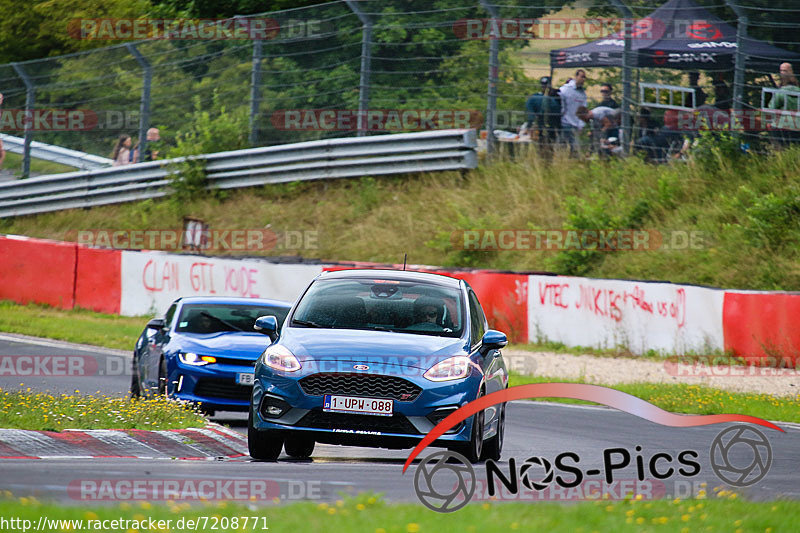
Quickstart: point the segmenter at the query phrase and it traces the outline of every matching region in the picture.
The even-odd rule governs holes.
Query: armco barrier
[[[796,362],[800,361],[800,293],[781,293],[738,291],[726,291],[724,299],[723,314],[725,349],[744,357],[789,357]]]
[[[477,167],[476,133],[469,128],[350,138],[330,139],[192,156],[188,159],[204,162],[209,188],[229,189],[304,180],[340,178],[473,169]],[[185,162],[187,158],[172,159],[39,177],[0,184],[0,217],[7,217],[119,203],[161,197],[170,194],[170,173],[180,173],[179,163]]]
[[[466,280],[480,297],[491,325],[505,332],[516,342],[550,340],[572,346],[627,347],[636,354],[652,350],[675,354],[728,350],[740,355],[753,357],[786,356],[800,358],[800,330],[796,323],[800,314],[800,293],[733,291],[657,282],[608,280],[484,271],[450,271],[442,268],[413,265],[408,270],[435,272]],[[272,263],[266,260],[223,258],[153,252],[135,252],[95,249],[73,243],[14,236],[0,236],[0,298],[22,303],[37,302],[64,308],[79,307],[126,315],[141,315],[162,313],[175,298],[192,295],[234,295],[294,300],[313,277],[323,270],[350,268],[401,268],[397,265],[378,265],[374,263],[307,264]]]

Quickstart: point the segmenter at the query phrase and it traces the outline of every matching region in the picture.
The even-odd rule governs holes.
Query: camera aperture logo
[[[661,451],[651,454],[645,452],[642,446],[636,445],[633,452],[621,447],[604,449],[602,455],[602,468],[581,468],[578,453],[564,451],[553,460],[538,456],[530,457],[518,467],[516,459],[510,457],[506,469],[491,459],[485,461],[487,495],[494,498],[498,484],[505,488],[506,494],[519,495],[523,486],[534,493],[552,490],[549,499],[588,499],[588,486],[613,487],[615,483],[636,491],[643,490],[652,498],[654,491],[663,494],[663,480],[678,475],[689,478],[701,473],[700,453],[690,449],[669,453]],[[516,399],[536,397],[557,397],[579,399],[600,403],[666,426],[679,427],[692,427],[731,422],[744,422],[760,425],[783,432],[781,428],[765,420],[745,415],[679,415],[665,411],[643,400],[619,391],[595,385],[556,383],[544,383],[513,387],[484,396],[460,408],[435,426],[411,453],[404,466],[404,472],[421,451],[455,425],[488,407]],[[772,448],[765,435],[749,425],[739,424],[721,431],[712,442],[709,453],[712,470],[721,480],[735,487],[747,487],[759,482],[765,477],[772,463]],[[454,512],[473,500],[480,482],[476,477],[475,468],[462,456],[453,452],[437,452],[422,460],[415,473],[414,486],[418,498],[426,507],[439,512]],[[616,480],[615,472],[635,466],[636,480]],[[621,497],[629,496],[631,490],[619,491]],[[749,461],[742,461],[743,456],[750,457]],[[744,448],[750,446],[749,454]],[[563,491],[572,488],[572,493]]]

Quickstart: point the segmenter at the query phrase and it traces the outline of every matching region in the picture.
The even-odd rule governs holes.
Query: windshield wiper
[[[231,329],[243,332],[245,331],[237,326],[228,322],[205,311],[202,311],[200,314],[209,318],[213,319]]]
[[[307,327],[318,328],[328,328],[328,326],[321,325],[315,322],[298,319],[293,319],[292,321],[292,325],[299,325]]]

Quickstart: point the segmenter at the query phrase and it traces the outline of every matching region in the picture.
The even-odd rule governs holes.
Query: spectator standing
[[[771,109],[782,109],[786,108],[790,111],[798,111],[798,96],[791,96],[787,93],[800,93],[800,88],[798,88],[798,81],[794,74],[790,63],[783,63],[780,67],[780,92],[775,93],[768,107]]]
[[[599,107],[607,107],[613,109],[618,109],[619,105],[617,101],[613,99],[613,89],[610,84],[605,83],[601,85],[600,90],[602,97],[602,99],[598,106]]]
[[[111,157],[113,160],[112,166],[121,166],[131,164],[131,150],[132,141],[130,136],[125,134],[121,134],[112,152]]]
[[[158,159],[159,151],[154,149],[159,147],[160,135],[159,128],[152,127],[147,130],[146,134],[147,148],[144,155],[144,161],[152,161]]]
[[[586,79],[586,72],[582,69],[578,69],[573,79],[561,87],[559,91],[561,102],[561,118],[562,142],[569,145],[571,153],[575,154],[579,148],[578,136],[586,124],[578,118],[577,112],[580,107],[586,107],[588,101],[585,91],[583,87]]]
[[[782,63],[779,68],[780,80],[779,86],[781,90],[774,94],[768,106],[770,109],[783,110],[793,113],[800,111],[798,99],[800,96],[800,90],[796,76],[794,75],[791,63]],[[774,133],[774,139],[781,144],[788,144],[800,139],[798,132],[784,129],[777,129]]]
[[[537,130],[538,134],[538,142],[540,147],[552,146],[555,142],[556,138],[556,133],[560,119],[560,102],[557,97],[557,92],[550,88],[551,77],[545,76],[540,79],[541,91],[531,96],[526,102],[527,122],[529,131]],[[556,122],[554,127],[554,117]]]

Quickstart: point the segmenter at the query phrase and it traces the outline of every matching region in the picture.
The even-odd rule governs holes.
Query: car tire
[[[167,396],[167,382],[168,378],[167,371],[167,366],[166,361],[163,356],[160,361],[158,378],[157,395],[160,396]]]
[[[460,454],[466,458],[471,463],[476,463],[482,460],[483,447],[484,417],[484,412],[483,410],[472,416],[472,429],[469,442],[463,443],[459,443],[450,447],[450,450]]]
[[[295,459],[306,459],[310,457],[314,451],[315,445],[315,440],[303,435],[288,435],[285,440],[284,447],[286,454]]]
[[[139,398],[142,396],[141,391],[141,386],[140,382],[139,375],[138,363],[135,354],[131,364],[131,372],[132,370],[130,389],[130,398]]]
[[[501,457],[504,437],[506,403],[500,405],[500,412],[497,433],[483,444],[482,460],[486,460],[491,459],[495,461],[499,461]]]
[[[248,423],[248,449],[250,456],[254,459],[262,461],[276,461],[281,452],[284,442],[284,435],[282,431],[276,430],[266,430],[262,431],[258,430],[254,427],[254,414],[251,406],[249,410]]]

